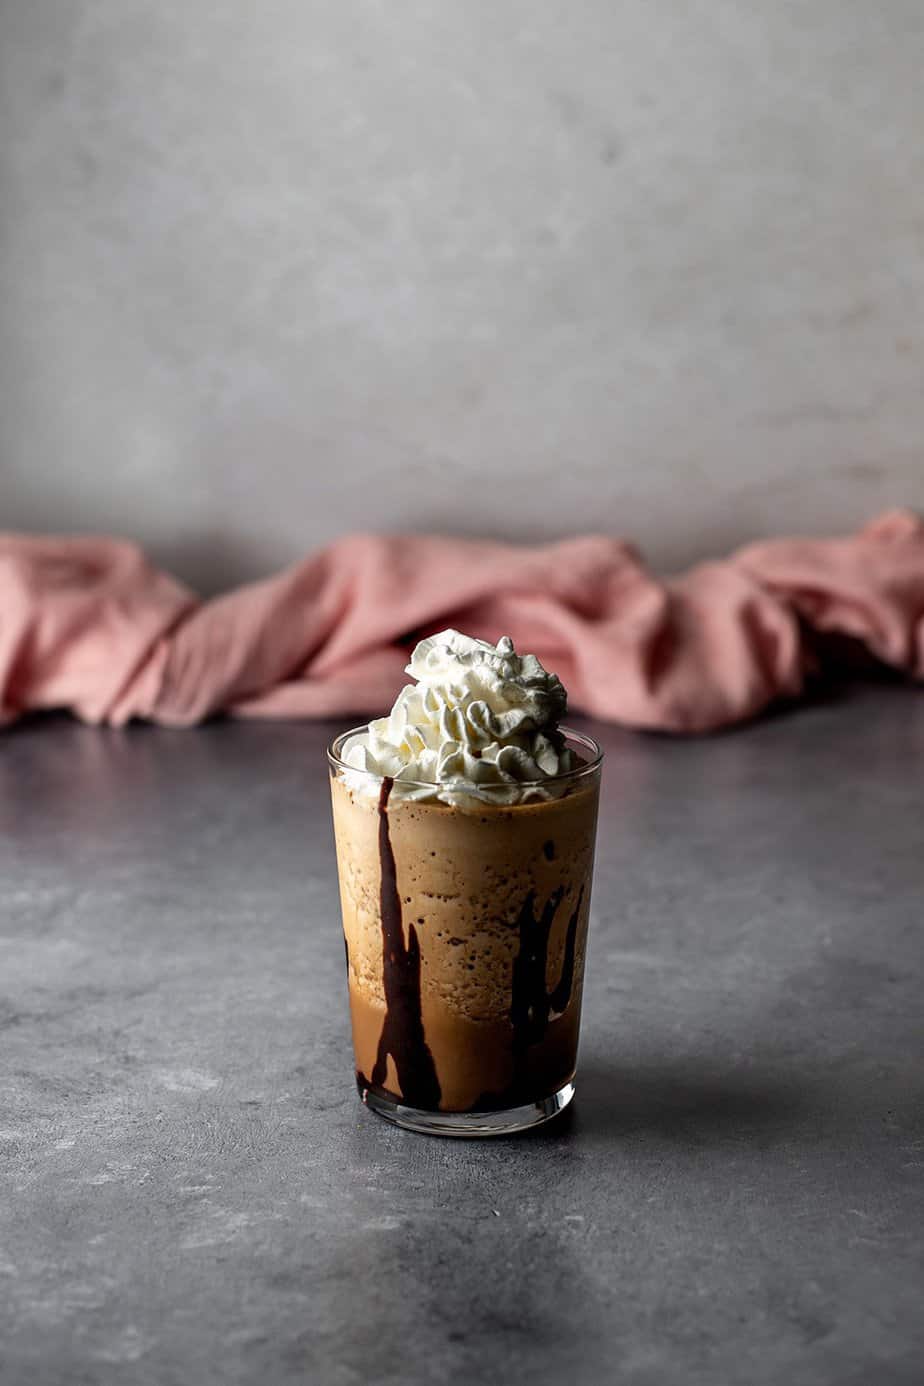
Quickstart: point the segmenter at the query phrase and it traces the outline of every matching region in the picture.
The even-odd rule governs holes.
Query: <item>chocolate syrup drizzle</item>
[[[570,917],[566,932],[565,947],[560,978],[550,996],[551,1009],[560,1015],[567,1008],[573,988],[575,961],[576,940],[578,921],[584,894],[584,888],[582,884],[574,911]]]
[[[513,967],[510,1019],[514,1029],[513,1050],[515,1056],[521,1056],[528,1047],[542,1039],[547,1028],[551,1011],[562,1013],[568,1005],[573,985],[577,927],[583,896],[582,888],[567,927],[563,962],[559,981],[550,993],[546,990],[546,971],[551,928],[564,893],[560,886],[546,901],[539,920],[535,919],[535,892],[530,892],[521,908],[517,923],[520,940],[520,948]]]
[[[380,913],[383,944],[383,977],[386,1013],[370,1084],[361,1073],[357,1075],[361,1087],[384,1087],[387,1075],[387,1061],[389,1054],[394,1062],[403,1101],[410,1106],[431,1110],[438,1109],[441,1092],[432,1055],[425,1038],[422,1020],[420,971],[421,967],[420,947],[414,923],[408,925],[408,942],[405,946],[395,860],[390,835],[387,807],[394,780],[384,776],[379,798],[379,850],[381,869]]]
[[[512,1044],[514,1067],[510,1083],[503,1093],[483,1093],[472,1106],[472,1111],[499,1110],[531,1100],[535,1093],[530,1093],[526,1059],[527,1049],[544,1037],[552,1011],[559,1015],[567,1008],[573,989],[577,930],[584,893],[583,885],[567,926],[561,973],[557,985],[548,993],[545,980],[551,929],[564,893],[563,888],[557,888],[545,903],[538,922],[535,917],[535,891],[528,894],[520,910],[516,923],[519,932],[520,946],[513,967],[510,1017],[514,1032]]]

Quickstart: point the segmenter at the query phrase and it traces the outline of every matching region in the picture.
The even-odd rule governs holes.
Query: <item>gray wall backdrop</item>
[[[204,587],[263,572],[350,528],[440,528],[526,539],[593,527],[631,535],[666,566],[775,528],[837,531],[887,503],[924,503],[924,4],[917,0],[414,0],[4,0],[0,5],[0,526],[117,531],[140,537],[162,560]]]

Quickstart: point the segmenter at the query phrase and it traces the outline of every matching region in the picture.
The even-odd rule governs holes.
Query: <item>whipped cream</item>
[[[575,759],[557,727],[566,710],[567,694],[557,675],[548,672],[534,655],[517,655],[510,637],[502,637],[496,646],[449,629],[419,642],[405,671],[418,681],[402,688],[388,717],[375,720],[345,743],[341,758],[353,770],[395,780],[393,794],[460,805],[467,800],[508,804],[552,797],[559,787],[542,781],[574,769]],[[374,782],[359,776],[351,777],[355,788],[377,793]]]

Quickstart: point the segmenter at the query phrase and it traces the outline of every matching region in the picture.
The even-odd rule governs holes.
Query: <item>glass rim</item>
[[[572,783],[588,776],[599,770],[604,759],[603,749],[596,740],[587,734],[565,725],[560,725],[556,730],[568,740],[576,742],[590,757],[570,770],[536,779],[516,781],[518,788],[526,789],[564,783]],[[374,771],[357,769],[342,759],[341,752],[347,740],[368,730],[368,722],[339,733],[327,748],[327,759],[331,769],[344,771],[354,776],[361,776],[380,784],[386,777]],[[436,782],[413,780],[398,776],[393,780],[403,786],[432,790]],[[467,780],[454,780],[440,783],[438,787],[446,789],[469,784]]]

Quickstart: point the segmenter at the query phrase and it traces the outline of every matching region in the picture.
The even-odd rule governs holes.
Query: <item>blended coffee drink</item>
[[[508,638],[494,646],[448,630],[417,645],[407,670],[418,681],[402,690],[390,715],[337,739],[329,756],[357,1080],[364,1101],[380,1113],[414,1129],[468,1135],[516,1130],[551,1117],[571,1100],[577,1051],[601,759],[594,741],[559,727],[567,699],[560,681],[532,656],[518,656]]]

